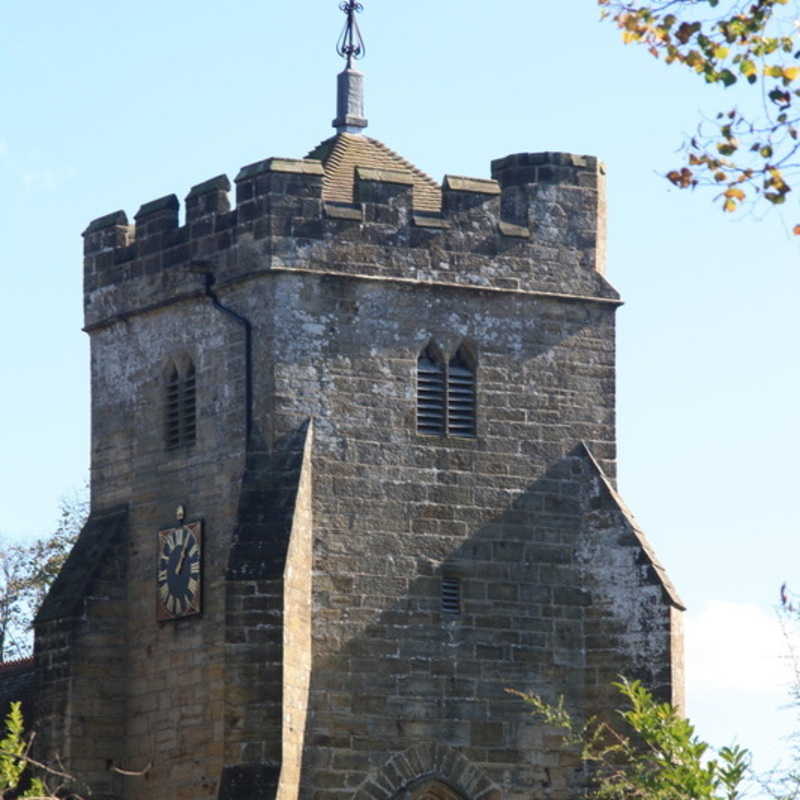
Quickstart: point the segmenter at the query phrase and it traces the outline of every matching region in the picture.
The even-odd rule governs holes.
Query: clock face
[[[157,590],[157,616],[159,620],[169,620],[201,613],[202,579],[202,524],[198,521],[170,529],[163,530],[158,533]]]

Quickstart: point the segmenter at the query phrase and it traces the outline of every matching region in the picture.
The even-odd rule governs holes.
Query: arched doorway
[[[439,780],[427,779],[407,787],[395,796],[395,800],[468,800],[463,795],[451,787]]]
[[[401,753],[396,753],[377,772],[365,777],[364,783],[354,792],[353,800],[373,800],[377,797],[385,797],[387,786],[392,790],[391,800],[472,800],[479,797],[488,800],[502,800],[503,792],[479,767],[471,763],[463,754],[441,742],[422,741]]]

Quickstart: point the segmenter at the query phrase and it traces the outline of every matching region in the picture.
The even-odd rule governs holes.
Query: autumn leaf
[[[739,87],[737,107],[716,113],[717,124],[704,121],[686,142],[681,162],[665,173],[668,180],[677,188],[716,187],[713,195],[725,212],[733,212],[746,200],[779,205],[787,200],[800,173],[800,161],[797,153],[800,134],[794,103],[800,106],[800,25],[795,24],[794,7],[785,9],[788,0],[745,0],[726,4],[716,0],[597,0],[608,20],[613,21],[629,41],[638,43],[668,66],[681,65],[710,84]],[[701,23],[693,15],[698,4],[717,9],[715,18],[706,15]]]
[[[679,27],[675,34],[676,38],[683,44],[685,44],[690,40],[693,35],[701,29],[700,23],[693,23],[683,22]]]
[[[675,185],[681,188],[688,188],[694,184],[692,171],[685,167],[679,171],[675,170],[668,173],[666,177]]]

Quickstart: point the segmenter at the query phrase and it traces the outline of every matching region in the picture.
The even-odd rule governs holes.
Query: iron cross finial
[[[337,53],[343,58],[347,58],[347,69],[351,68],[353,59],[360,59],[365,55],[366,49],[355,15],[363,10],[363,4],[354,0],[346,0],[340,3],[340,8],[347,16],[347,21],[337,44]]]

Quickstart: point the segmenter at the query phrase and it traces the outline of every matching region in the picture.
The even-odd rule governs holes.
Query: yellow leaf
[[[735,188],[731,187],[726,190],[724,194],[726,198],[742,201],[745,199],[745,192],[739,188]]]
[[[736,210],[736,203],[733,199],[727,198],[723,206],[723,210],[726,212],[732,212]]]
[[[727,57],[729,53],[729,49],[725,46],[719,45],[714,50],[714,54],[715,58],[719,59],[723,59]]]
[[[790,67],[786,68],[783,68],[782,73],[785,80],[790,82],[796,80],[800,75],[800,67]]]

